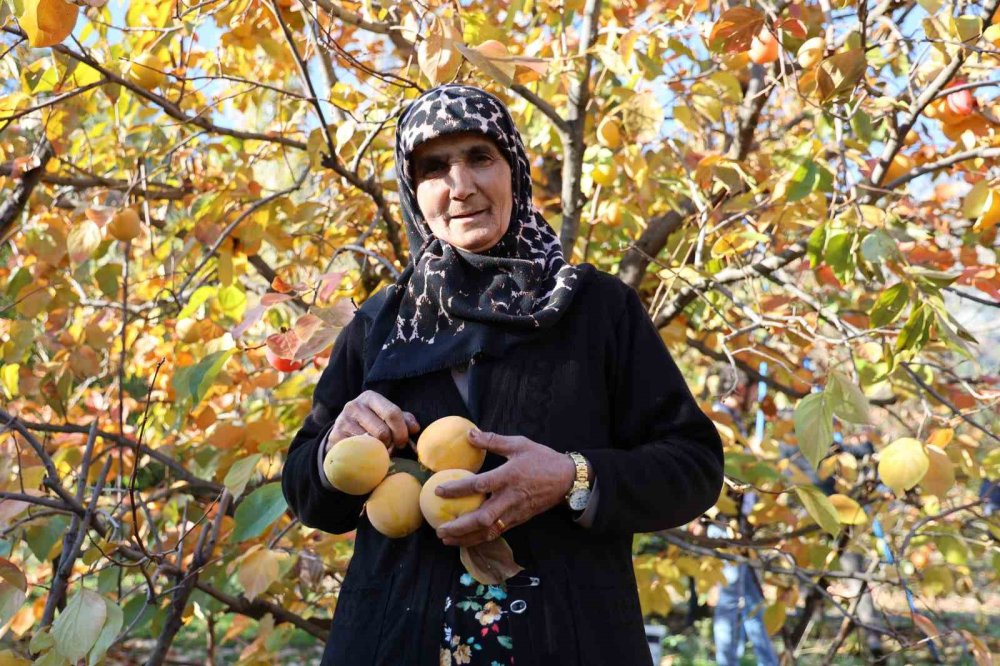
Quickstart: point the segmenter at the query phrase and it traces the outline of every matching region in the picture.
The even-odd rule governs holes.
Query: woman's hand
[[[368,434],[382,441],[391,451],[393,447],[402,448],[408,444],[411,436],[419,432],[420,426],[412,413],[402,411],[399,407],[377,392],[367,390],[344,406],[327,438],[324,451],[324,457],[330,446],[344,438],[356,435]]]
[[[548,447],[521,436],[504,436],[473,429],[468,438],[473,445],[506,457],[508,461],[495,469],[463,479],[441,484],[436,490],[437,495],[443,497],[457,497],[478,493],[491,494],[480,508],[440,526],[436,532],[446,545],[473,546],[490,540],[490,530],[500,518],[505,529],[509,529],[559,504],[571,487],[575,478],[575,465],[569,457]]]

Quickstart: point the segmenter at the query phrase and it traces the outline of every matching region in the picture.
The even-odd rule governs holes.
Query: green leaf
[[[907,273],[915,277],[918,281],[934,290],[938,290],[951,285],[957,279],[962,275],[961,271],[951,272],[938,271],[917,266],[910,266],[905,269]]]
[[[823,251],[826,241],[827,226],[823,224],[819,224],[810,234],[807,241],[807,255],[810,261],[810,268],[814,268],[822,261]]]
[[[119,290],[119,282],[122,272],[122,265],[111,263],[100,267],[93,275],[102,293],[109,298],[114,298],[118,296]]]
[[[837,231],[828,235],[824,251],[824,259],[838,275],[853,273],[854,264],[853,259],[853,241],[855,237],[853,233],[842,231]]]
[[[220,307],[225,315],[231,319],[238,321],[242,319],[247,303],[247,297],[243,289],[235,285],[229,285],[220,289],[217,298]]]
[[[53,548],[62,537],[69,525],[70,519],[62,514],[41,519],[31,525],[25,532],[25,538],[32,553],[38,560],[44,562],[48,560]]]
[[[88,666],[97,666],[102,660],[105,654],[114,642],[123,625],[124,614],[120,607],[109,599],[102,597],[105,601],[106,611],[106,620],[88,657]]]
[[[901,257],[896,241],[888,234],[881,230],[874,230],[864,236],[860,246],[862,256],[864,260],[870,263],[874,263],[881,262],[887,259],[899,260]]]
[[[868,402],[858,385],[839,372],[832,371],[824,392],[829,395],[831,407],[835,415],[848,422],[860,424],[870,423],[870,418],[868,412]]]
[[[833,536],[837,536],[841,530],[841,524],[835,507],[821,491],[813,487],[795,486],[795,492],[809,514],[822,529]]]
[[[283,495],[280,483],[271,483],[254,490],[237,508],[235,514],[235,526],[232,537],[235,542],[241,542],[261,535],[266,529],[286,511],[287,505]]]
[[[233,354],[235,349],[214,352],[198,363],[177,370],[172,381],[177,401],[182,402],[189,398],[193,400],[192,407],[198,405],[225,364]]]
[[[388,474],[399,473],[408,473],[415,477],[422,485],[429,479],[433,472],[415,460],[399,457],[393,457]]]
[[[195,290],[189,299],[187,304],[177,316],[177,320],[186,317],[190,317],[209,299],[216,295],[218,291],[217,287],[207,286],[202,286]]]
[[[86,656],[97,640],[107,617],[107,607],[104,597],[91,590],[82,588],[68,602],[66,607],[57,617],[52,626],[52,633],[58,652],[73,664]]]
[[[921,347],[927,340],[932,317],[928,315],[928,310],[922,302],[917,307],[913,308],[906,323],[901,330],[895,345],[895,352]]]
[[[237,460],[230,468],[225,476],[224,483],[235,499],[241,496],[254,471],[256,465],[262,457],[261,453],[257,453]]]
[[[908,286],[904,283],[899,283],[885,290],[876,301],[870,313],[871,322],[872,326],[879,328],[890,324],[896,320],[909,301],[910,294]]]
[[[800,450],[807,460],[816,468],[827,452],[832,442],[833,434],[832,422],[833,412],[829,397],[824,393],[814,393],[803,398],[796,407],[793,419]]]

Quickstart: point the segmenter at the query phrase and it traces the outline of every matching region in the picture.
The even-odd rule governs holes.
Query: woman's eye
[[[473,155],[473,161],[478,164],[482,164],[491,161],[492,157],[488,153],[482,152],[484,153],[478,153]]]

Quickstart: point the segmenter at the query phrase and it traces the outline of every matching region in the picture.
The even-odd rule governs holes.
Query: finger
[[[524,447],[524,443],[528,440],[519,436],[507,436],[501,435],[491,432],[485,432],[481,431],[477,428],[472,428],[469,433],[468,438],[473,445],[509,458]]]
[[[502,466],[490,471],[443,483],[435,489],[436,496],[447,498],[454,498],[477,494],[487,494],[495,492],[502,487],[506,472]]]
[[[409,434],[413,435],[419,432],[420,428],[419,424],[416,418],[412,413],[408,412],[403,412],[403,416],[408,428]]]
[[[368,434],[380,440],[388,446],[393,444],[391,429],[383,420],[366,406],[359,406],[357,410],[352,416],[364,430]]]
[[[497,519],[509,515],[512,508],[513,496],[505,494],[492,498],[486,502],[477,510],[463,515],[438,527],[437,534],[440,538],[458,539],[471,536],[477,533],[483,533],[496,526]],[[504,517],[504,523],[508,524],[508,520]]]
[[[409,429],[401,409],[386,398],[375,392],[369,392],[367,402],[370,409],[390,428],[392,441],[396,446],[402,446],[406,444],[409,438]]]

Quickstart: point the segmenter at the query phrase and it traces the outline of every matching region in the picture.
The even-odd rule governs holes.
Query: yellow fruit
[[[909,173],[915,166],[913,158],[905,154],[897,153],[887,168],[884,176],[882,180],[882,184],[887,184]]]
[[[440,526],[460,516],[478,509],[486,499],[484,494],[476,494],[453,498],[446,498],[438,497],[435,493],[435,489],[443,483],[468,477],[474,475],[470,471],[462,469],[449,469],[438,472],[430,477],[424,484],[420,492],[419,503],[422,514],[429,524],[436,529]]]
[[[128,79],[140,87],[150,91],[162,85],[165,81],[166,77],[163,71],[165,67],[164,63],[151,53],[146,53],[141,55],[132,62],[128,71]]]
[[[599,124],[597,130],[597,137],[599,142],[603,145],[611,149],[615,149],[619,147],[621,143],[621,131],[618,123],[614,119],[605,117]]]
[[[610,164],[602,163],[595,166],[591,173],[591,177],[594,182],[603,186],[610,186],[614,184],[616,179],[616,174],[614,166]]]
[[[380,440],[368,435],[358,435],[343,439],[331,446],[324,460],[324,471],[329,481],[336,489],[351,495],[363,495],[372,491],[386,476],[390,463],[390,457],[385,445]]]
[[[419,436],[417,444],[418,460],[426,467],[436,472],[451,469],[460,469],[476,472],[481,468],[487,451],[475,447],[468,440],[467,434],[476,424],[459,416],[448,416],[437,420],[426,427]]]
[[[369,521],[378,532],[390,538],[402,538],[414,532],[421,526],[423,520],[420,505],[421,484],[415,477],[407,473],[396,473],[385,478],[375,489],[366,504],[366,511]]]
[[[810,69],[819,63],[822,59],[826,48],[826,44],[824,38],[820,37],[814,37],[807,40],[802,44],[797,53],[797,59],[800,65],[805,69]]]
[[[79,7],[64,0],[25,0],[23,14],[18,21],[28,36],[30,45],[34,47],[44,47],[58,44],[71,34],[78,17]]]
[[[141,231],[141,222],[138,214],[133,208],[125,208],[118,211],[113,217],[108,226],[109,233],[115,238],[120,241],[127,241],[132,240],[140,235]]]

